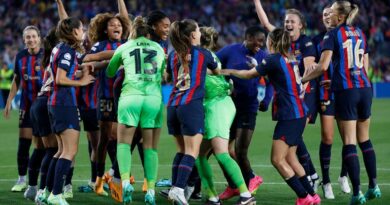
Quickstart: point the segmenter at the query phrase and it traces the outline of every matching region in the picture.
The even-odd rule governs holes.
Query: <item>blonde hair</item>
[[[187,56],[189,53],[192,45],[191,42],[191,33],[195,31],[196,31],[197,25],[196,21],[195,21],[191,19],[185,19],[181,21],[175,21],[171,26],[169,36],[171,43],[178,55],[184,68],[188,67],[188,61]]]
[[[301,33],[305,33],[305,30],[307,26],[307,24],[304,16],[299,10],[295,9],[287,9],[286,11],[286,15],[289,14],[293,14],[298,16],[302,25],[302,27],[300,31]]]
[[[39,38],[41,38],[41,34],[39,29],[35,26],[31,25],[27,26],[23,29],[23,39],[25,35],[25,32],[28,30],[35,30],[36,31]]]
[[[151,33],[151,27],[150,27],[142,16],[137,16],[134,20],[131,34],[130,35],[130,39],[135,39],[142,36],[147,37],[147,35]]]
[[[200,28],[201,36],[201,46],[212,51],[214,51],[217,49],[218,33],[215,28],[211,27],[202,27]]]
[[[345,19],[346,24],[350,26],[352,24],[356,17],[359,11],[359,9],[357,5],[356,4],[352,4],[348,1],[337,1],[333,4],[337,13],[346,17],[346,21]]]

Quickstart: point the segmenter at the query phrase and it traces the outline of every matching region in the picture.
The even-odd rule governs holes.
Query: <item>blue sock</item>
[[[69,171],[72,163],[72,161],[67,159],[61,158],[57,161],[57,162],[55,170],[55,175],[53,187],[52,194],[55,195],[61,194],[63,190],[64,182]]]
[[[313,187],[311,186],[309,180],[308,182],[308,178],[307,175],[303,175],[305,176],[299,178],[299,180],[307,192],[308,193],[312,196],[316,194],[315,193]]]
[[[351,181],[353,189],[353,195],[356,196],[359,194],[360,188],[360,168],[356,147],[356,145],[350,145],[344,145],[343,148],[342,152],[344,160],[345,165],[347,169],[349,177]]]
[[[96,181],[97,173],[97,163],[92,161],[91,162],[91,182],[95,182]]]
[[[369,181],[369,188],[374,188],[376,185],[376,180],[377,176],[376,169],[376,155],[371,142],[370,140],[365,141],[367,142],[359,143],[359,146],[362,152],[365,166]]]
[[[183,153],[176,153],[176,154],[173,161],[172,166],[172,184],[175,184],[176,182],[177,177],[178,173],[178,167],[184,155]]]
[[[66,185],[72,184],[72,180],[74,169],[74,167],[71,167],[68,172],[66,176],[65,182],[65,186]]]
[[[28,164],[28,176],[29,180],[28,184],[31,186],[36,186],[38,181],[39,172],[42,160],[45,155],[45,149],[34,149]]]
[[[109,140],[107,147],[107,152],[110,158],[112,164],[114,164],[114,163],[116,159],[116,152],[117,144],[117,140]]]
[[[331,152],[332,146],[331,144],[329,145],[321,142],[319,150],[320,160],[321,169],[322,173],[322,180],[323,184],[325,184],[330,183],[329,170],[331,158]]]
[[[184,189],[186,187],[188,179],[191,173],[195,163],[195,158],[189,155],[184,155],[178,167],[177,172],[178,170],[176,182],[173,186],[177,187]]]
[[[348,174],[347,168],[345,164],[343,156],[340,158],[342,159],[341,162],[341,166],[340,177],[346,177]]]
[[[297,151],[296,151],[298,158],[299,162],[300,162],[304,169],[306,174],[310,175],[310,167],[309,163],[310,159],[310,155],[307,150],[306,146],[303,140],[304,139],[300,139],[298,144],[297,147]]]
[[[50,164],[51,160],[52,162],[53,157],[57,151],[58,149],[59,148],[55,148],[49,147],[51,148],[46,148],[46,153],[42,161],[40,169],[40,185],[39,189],[43,189],[46,187],[46,183],[47,175]]]
[[[55,174],[55,170],[58,159],[53,157],[50,163],[49,168],[47,173],[46,184],[47,190],[50,192],[52,192],[54,181]]]
[[[97,177],[103,177],[105,169],[105,163],[96,162],[96,168],[97,166],[96,170],[97,168],[96,174],[97,172]]]
[[[18,150],[17,151],[17,156],[18,172],[19,176],[24,176],[27,174],[27,170],[29,161],[29,152],[32,140],[31,139],[19,138]]]
[[[188,179],[188,181],[187,185],[190,186],[195,186],[195,184],[196,184],[199,179],[200,181],[200,177],[197,169],[196,166],[194,166],[190,175]]]
[[[301,183],[297,176],[294,176],[286,180],[286,182],[290,187],[296,194],[299,198],[304,198],[306,197],[308,193],[307,192]]]

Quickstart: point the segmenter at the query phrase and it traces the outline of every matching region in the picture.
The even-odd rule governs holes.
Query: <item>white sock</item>
[[[23,182],[27,181],[26,180],[26,175],[22,176],[19,176],[19,177],[18,181]]]
[[[108,172],[109,175],[112,176],[113,176],[115,171],[111,168],[110,168]]]
[[[315,180],[319,178],[318,174],[316,173],[310,176],[312,180]]]
[[[241,198],[242,197],[247,197],[245,198],[251,197],[251,193],[248,191],[246,192],[240,193]]]
[[[126,184],[130,184],[130,180],[126,179],[128,180],[123,180],[122,183],[122,187],[124,188]]]
[[[212,197],[211,197],[207,200],[214,202],[218,202],[219,200],[219,198],[214,196]]]
[[[151,193],[154,197],[155,194],[155,190],[153,189],[148,189],[147,192]]]

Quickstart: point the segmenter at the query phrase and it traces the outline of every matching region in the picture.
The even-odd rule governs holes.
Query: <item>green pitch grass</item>
[[[284,181],[270,163],[270,152],[272,135],[275,123],[271,120],[269,111],[268,113],[258,113],[257,124],[249,153],[252,166],[256,173],[260,175],[264,178],[264,183],[258,190],[256,195],[257,203],[263,205],[274,205],[278,204],[282,205],[295,203],[295,196],[293,192],[284,182]],[[388,126],[390,126],[390,100],[374,100],[372,112],[372,120],[370,134],[376,151],[378,172],[378,182],[382,191],[382,198],[373,201],[369,201],[368,204],[390,204],[390,152],[390,142]],[[17,177],[16,154],[18,131],[17,126],[17,112],[13,111],[11,120],[5,120],[1,117],[0,124],[0,205],[12,204],[23,205],[33,204],[34,203],[23,198],[23,193],[13,193],[10,190]],[[88,159],[87,144],[85,133],[81,134],[80,143],[73,180],[74,198],[67,201],[73,205],[96,205],[117,204],[109,197],[99,197],[92,193],[79,193],[76,187],[86,184],[90,176],[90,164]],[[348,204],[350,199],[350,195],[342,194],[337,182],[337,178],[340,171],[341,142],[337,131],[336,134],[332,151],[331,172],[331,179],[333,183],[333,188],[336,200],[327,200],[323,199],[323,205],[338,204]],[[171,172],[171,164],[175,151],[175,146],[172,137],[167,134],[166,126],[164,124],[159,149],[159,158],[160,162],[158,178],[170,178]],[[321,175],[318,157],[318,151],[320,140],[319,120],[317,118],[317,124],[308,126],[305,131],[304,138],[313,160],[316,166],[317,172]],[[143,204],[144,196],[141,189],[143,178],[143,172],[137,152],[133,156],[133,168],[132,170],[137,182],[135,185],[136,190],[133,196],[133,204]],[[213,165],[218,192],[222,192],[225,186],[225,181],[221,172],[213,156],[210,161]],[[367,178],[360,151],[361,179],[363,193],[367,190]],[[157,200],[157,204],[166,204],[170,203],[158,195]],[[231,199],[223,204],[233,204],[237,199]],[[109,160],[107,156],[107,162],[106,169],[109,169]],[[191,204],[201,204],[201,202],[191,202]],[[321,188],[319,191],[321,197],[323,196]]]

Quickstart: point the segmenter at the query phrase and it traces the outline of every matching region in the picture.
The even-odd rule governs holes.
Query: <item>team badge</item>
[[[41,69],[41,67],[39,66],[35,66],[35,71],[40,71]]]
[[[64,53],[64,58],[67,60],[71,60],[71,56],[70,53],[66,53],[65,55]]]

